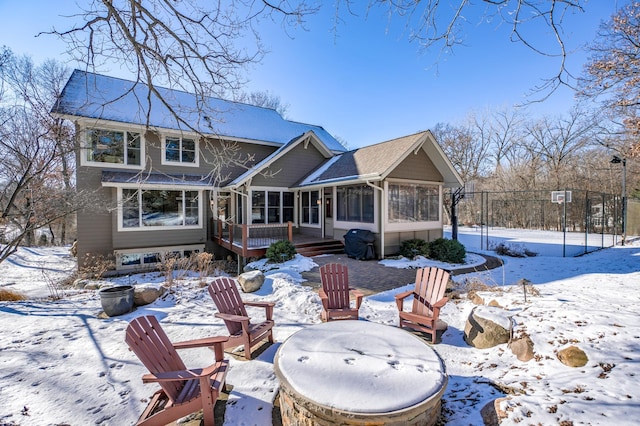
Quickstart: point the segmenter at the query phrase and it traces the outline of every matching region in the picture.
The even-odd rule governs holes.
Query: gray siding
[[[390,178],[406,179],[441,182],[443,181],[443,177],[438,171],[424,150],[420,149],[416,155],[412,153],[403,160],[388,176]]]
[[[313,144],[308,144],[306,149],[303,143],[300,143],[282,157],[273,162],[266,170],[267,177],[261,174],[254,177],[252,181],[252,186],[288,187],[292,186],[306,176],[327,159],[317,150]],[[269,172],[275,174],[270,177]]]
[[[389,232],[385,233],[385,254],[386,256],[399,254],[399,252],[402,241],[413,239],[421,239],[427,241],[432,241],[439,238],[442,238],[443,234],[443,230],[439,227],[438,229],[424,230],[412,232]]]

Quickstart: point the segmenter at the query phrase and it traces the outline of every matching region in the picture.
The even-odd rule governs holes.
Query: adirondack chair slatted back
[[[186,370],[185,365],[172,344],[163,330],[155,316],[150,315],[134,318],[127,327],[125,340],[129,347],[133,351],[150,373],[155,374],[163,372],[177,371]],[[172,402],[177,400],[187,381],[160,381],[159,384]],[[193,381],[196,385],[198,381]]]
[[[323,288],[328,297],[328,308],[331,309],[349,308],[350,304],[348,269],[346,265],[334,263],[329,263],[320,267],[321,280]]]
[[[208,289],[211,297],[219,312],[225,314],[229,314],[243,316],[248,316],[239,292],[233,279],[226,277],[218,277],[209,284]],[[233,335],[243,332],[241,323],[224,320],[225,324],[230,334]]]
[[[415,296],[413,301],[412,312],[420,315],[429,316],[433,316],[433,310],[431,307],[438,301],[443,298],[449,278],[450,273],[442,269],[434,267],[418,269],[416,273]]]

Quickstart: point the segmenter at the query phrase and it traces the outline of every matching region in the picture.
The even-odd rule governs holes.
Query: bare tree
[[[602,99],[604,107],[609,110],[617,117],[622,117],[625,128],[635,136],[640,135],[640,87],[638,83],[640,76],[640,1],[632,1],[621,9],[606,22],[601,25],[595,42],[589,46],[591,57],[585,68],[585,72],[580,81],[581,89],[580,95],[587,98],[595,99]],[[636,143],[631,151],[623,155],[640,155],[640,144]]]
[[[268,91],[256,91],[248,93],[244,91],[233,97],[235,101],[276,110],[285,119],[289,105],[282,102],[281,98],[277,95],[273,94]]]
[[[56,234],[52,225],[58,223],[61,227],[61,242],[65,243],[67,218],[74,210],[72,176],[74,170],[72,158],[74,151],[73,132],[68,123],[50,116],[49,111],[59,94],[69,72],[60,64],[50,61],[37,68],[28,57],[15,57],[11,55],[0,70],[0,79],[7,88],[0,107],[0,156],[3,166],[0,173],[0,224],[3,228],[5,241],[0,250],[0,261],[4,260],[21,244],[32,245],[36,243],[35,230],[48,227],[53,238]]]

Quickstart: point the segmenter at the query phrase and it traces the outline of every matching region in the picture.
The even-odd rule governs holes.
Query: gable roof
[[[204,105],[199,106],[195,95],[174,89],[156,88],[169,105],[164,105],[157,96],[150,92],[145,84],[88,72],[75,69],[51,112],[70,118],[80,117],[132,124],[179,131],[198,131],[203,134],[218,137],[233,138],[279,145],[285,144],[309,131],[313,131],[329,150],[336,152],[346,152],[345,148],[322,127],[286,120],[276,110],[210,97],[205,98]],[[178,121],[170,109],[174,110],[184,122]],[[151,96],[151,112],[148,107],[147,96]]]
[[[459,187],[463,185],[463,181],[449,160],[435,140],[430,130],[417,133],[340,154],[328,161],[313,172],[297,185],[298,187],[319,186],[334,184],[339,182],[345,184],[381,180],[385,178],[411,153],[423,149],[431,160],[438,171],[443,177],[444,187]]]
[[[329,158],[333,156],[329,149],[322,142],[312,130],[303,135],[290,141],[290,142],[280,147],[270,155],[258,163],[253,166],[244,173],[234,179],[225,185],[223,189],[228,188],[237,188],[267,168],[277,160],[285,155],[298,145],[301,143],[309,144],[307,143],[312,143],[325,158]]]

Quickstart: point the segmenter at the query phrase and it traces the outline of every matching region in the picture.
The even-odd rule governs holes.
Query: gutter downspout
[[[365,181],[366,185],[367,185],[379,191],[380,191],[380,207],[379,211],[380,215],[380,258],[384,260],[385,248],[385,228],[384,207],[386,204],[384,189],[378,186],[373,184],[369,181]]]

